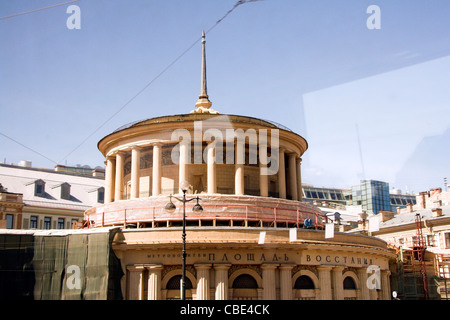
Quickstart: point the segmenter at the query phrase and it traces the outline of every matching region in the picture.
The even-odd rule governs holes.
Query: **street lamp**
[[[189,182],[185,181],[181,181],[179,186],[183,193],[183,198],[178,198],[170,195],[170,201],[166,204],[165,209],[167,212],[172,213],[176,210],[176,206],[172,201],[172,197],[183,203],[183,218],[182,241],[182,275],[180,287],[181,293],[181,300],[185,300],[186,266],[186,234],[185,227],[186,223],[185,216],[185,206],[186,202],[189,202],[193,200],[197,200],[197,203],[194,205],[193,210],[195,212],[202,212],[203,210],[202,206],[199,203],[200,198],[198,196],[190,199],[186,199],[186,191],[190,188]]]

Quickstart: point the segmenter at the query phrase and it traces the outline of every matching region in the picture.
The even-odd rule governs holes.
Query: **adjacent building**
[[[0,228],[13,229],[71,229],[76,224],[81,224],[83,220],[85,211],[93,206],[104,203],[104,169],[99,168],[93,169],[82,167],[70,167],[58,165],[53,169],[34,168],[28,160],[17,165],[9,164],[0,164],[0,182],[2,186],[0,190]]]
[[[396,249],[398,255],[396,263],[392,265],[393,279],[393,287],[404,299],[450,299],[450,192],[442,192],[442,189],[438,188],[423,192],[416,196],[416,204],[409,203],[406,207],[395,212],[389,211],[380,211],[378,215],[380,225],[370,234],[384,240]],[[370,222],[368,218],[365,224],[361,222],[359,227],[351,232],[367,233]]]

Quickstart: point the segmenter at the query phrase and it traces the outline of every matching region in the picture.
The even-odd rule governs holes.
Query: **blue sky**
[[[319,0],[266,0],[241,5],[207,34],[208,92],[214,108],[224,114],[248,115],[278,122],[305,137],[310,145],[303,162],[303,181],[317,186],[350,187],[363,178],[387,181],[393,187],[416,192],[443,186],[443,178],[450,176],[449,128],[450,124],[450,2],[446,0],[420,1],[357,0],[351,1]],[[236,0],[162,0],[81,0],[75,3],[81,10],[81,30],[69,30],[66,25],[68,5],[0,20],[0,132],[62,164],[103,165],[104,160],[96,145],[100,139],[126,123],[168,114],[186,113],[193,109],[200,90],[200,41],[135,99],[109,121],[104,123],[201,36],[201,30],[209,30],[235,4]],[[0,161],[16,163],[21,160],[31,160],[35,166],[53,167],[54,163],[0,135]],[[11,15],[64,2],[51,0],[0,1],[0,18]],[[378,5],[381,11],[381,30],[369,30],[365,24],[370,15],[366,11],[370,5]]]

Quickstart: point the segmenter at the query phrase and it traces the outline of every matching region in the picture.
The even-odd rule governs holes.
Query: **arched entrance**
[[[293,279],[293,293],[294,299],[299,300],[315,300],[316,298],[318,287],[318,280],[315,274],[308,270],[302,270],[294,276]]]
[[[259,288],[257,280],[251,275],[247,273],[243,273],[236,276],[232,282],[232,296],[233,300],[258,300],[258,288]]]
[[[172,277],[168,280],[168,281],[165,288],[167,290],[166,293],[166,300],[180,300],[180,293],[181,275],[176,275]],[[191,289],[193,288],[191,280],[187,277],[186,278],[185,288],[186,290],[186,300],[192,300],[192,291]]]
[[[356,275],[348,272],[344,274],[343,286],[344,292],[344,300],[356,300],[357,298],[357,288],[358,290],[357,283],[358,279],[357,281]]]

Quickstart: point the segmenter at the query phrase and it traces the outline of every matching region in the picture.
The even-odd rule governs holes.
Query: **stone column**
[[[140,147],[134,147],[132,148],[131,157],[131,193],[130,197],[131,199],[135,199],[139,198],[139,187],[140,165]]]
[[[114,201],[115,187],[114,189],[115,181],[115,170],[116,172],[115,163],[115,159],[112,157],[107,157],[106,160],[105,184],[105,203],[109,203]]]
[[[161,272],[164,266],[160,265],[147,265],[146,267],[148,271],[148,300],[160,300],[162,299],[161,290]]]
[[[237,142],[235,148],[235,194],[238,195],[244,195],[245,191],[244,179],[244,175],[245,153],[245,144],[244,144]]]
[[[212,194],[217,192],[216,185],[216,172],[215,151],[215,142],[212,142],[208,144],[207,149],[207,190],[208,194]]]
[[[230,268],[231,264],[216,264],[218,265],[214,265],[215,275],[215,300],[228,300],[228,290],[229,292],[228,283],[228,269]]]
[[[298,200],[297,181],[297,167],[296,160],[297,156],[295,153],[291,153],[290,155],[289,153],[289,163],[290,183],[290,191],[292,198],[292,200]]]
[[[291,300],[293,299],[292,282],[292,271],[293,265],[282,265],[279,267],[280,273],[280,299],[283,300]]]
[[[259,156],[260,179],[260,195],[264,197],[268,197],[269,193],[269,176],[261,173],[267,170],[264,170],[267,168],[267,164],[263,164],[261,161],[261,159]],[[267,148],[266,146],[262,146],[263,148]],[[267,161],[267,160],[268,159],[264,160]]]
[[[344,267],[340,266],[335,266],[337,267],[333,267],[332,272],[333,295],[333,300],[344,300],[343,276],[343,273]]]
[[[298,201],[302,201],[303,196],[302,189],[302,185],[301,170],[301,166],[302,158],[297,158],[297,187],[298,197]]]
[[[152,178],[152,196],[156,196],[161,194],[161,188],[162,166],[162,145],[160,144],[156,144],[154,145],[153,146],[153,157]]]
[[[382,270],[381,273],[381,296],[381,300],[391,300],[391,291],[389,277],[391,273],[389,270]]]
[[[142,265],[131,265],[126,267],[129,273],[128,281],[127,285],[128,289],[127,300],[143,300],[144,287],[143,282],[143,276],[144,278],[143,272],[146,268]]]
[[[331,277],[330,273],[331,267],[327,266],[321,266],[317,268],[319,275],[320,298],[320,300],[331,300],[332,298],[331,281]]]
[[[283,148],[279,148],[279,161],[278,176],[279,194],[279,198],[281,198],[285,199],[286,197],[286,187],[285,166],[285,152]]]
[[[263,298],[263,300],[276,300],[275,274],[275,269],[276,269],[278,265],[276,264],[263,264],[262,266],[261,264],[262,274]]]
[[[188,152],[190,152],[189,147],[190,144],[186,142],[183,140],[180,144],[179,168],[179,184],[183,181],[187,180],[187,168],[188,156]],[[183,193],[183,192],[179,187],[179,193]]]
[[[116,154],[116,164],[115,185],[115,201],[122,200],[123,198],[123,191],[124,185],[123,181],[124,177],[124,161],[125,153],[121,151]]]
[[[367,284],[367,277],[368,279],[367,273],[367,269],[365,268],[358,268],[357,272],[359,281],[359,289],[360,287],[359,293],[359,297],[356,297],[360,300],[370,300],[370,296],[369,291]]]
[[[196,300],[210,300],[210,290],[209,285],[210,287],[209,275],[211,264],[197,264],[195,265],[194,265],[197,271],[197,283]]]

